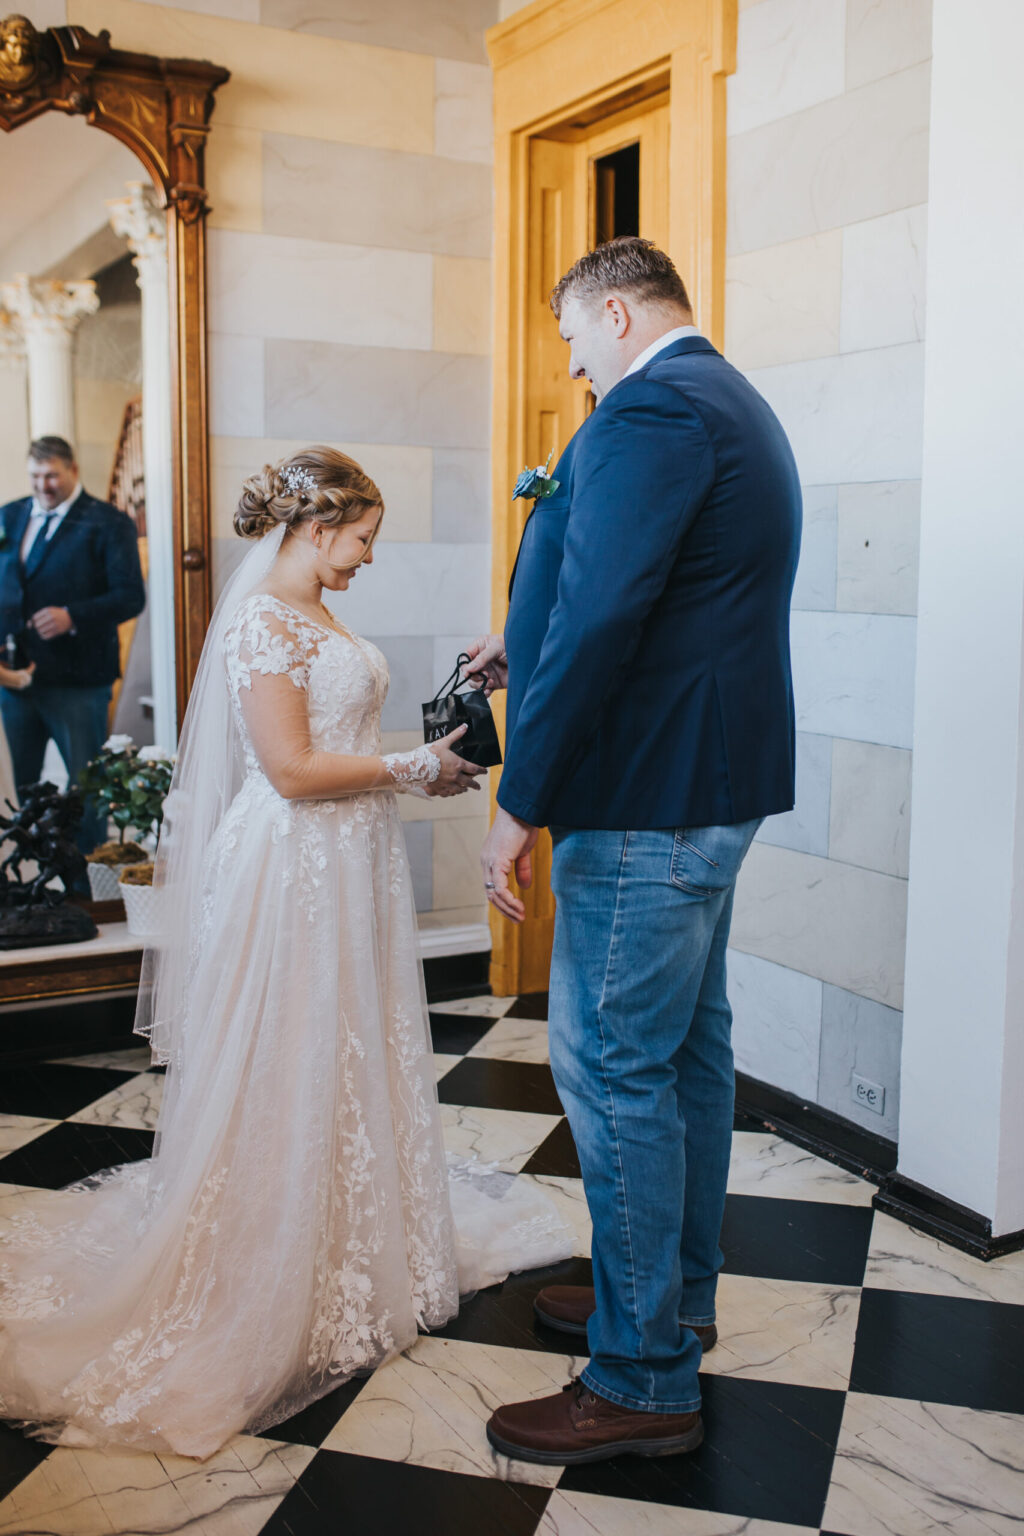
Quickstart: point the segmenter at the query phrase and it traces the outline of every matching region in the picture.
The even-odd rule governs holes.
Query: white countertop
[[[27,947],[0,951],[0,967],[28,962],[49,961],[59,961],[97,955],[139,952],[143,948],[142,940],[130,933],[125,922],[98,925],[98,934],[96,938],[79,942]]]

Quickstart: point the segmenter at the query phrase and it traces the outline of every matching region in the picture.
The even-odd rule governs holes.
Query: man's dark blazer
[[[140,567],[136,526],[125,513],[83,491],[54,532],[30,577],[20,562],[20,546],[31,512],[32,498],[19,499],[0,508],[0,645],[11,632],[18,637],[23,653],[36,664],[35,685],[96,686],[113,682],[120,674],[117,626],[140,613],[145,605],[145,588]],[[47,641],[25,628],[28,618],[43,607],[67,607],[76,632]]]
[[[498,802],[529,824],[615,830],[732,824],[788,810],[794,804],[794,717],[789,644],[789,609],[800,544],[802,499],[796,466],[785,432],[761,395],[705,339],[691,336],[673,342],[636,373],[620,380],[573,438],[554,472],[561,488],[539,504],[526,525],[512,585],[505,639],[509,665],[506,751]]]

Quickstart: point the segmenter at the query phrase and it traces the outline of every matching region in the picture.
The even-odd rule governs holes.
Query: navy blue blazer
[[[27,658],[36,663],[35,685],[96,686],[113,682],[120,674],[117,626],[143,611],[146,595],[139,559],[136,526],[127,514],[83,491],[54,532],[31,576],[27,576],[20,560],[20,545],[33,506],[30,496],[0,507],[0,646],[11,632],[16,635]],[[29,616],[48,605],[68,608],[76,632],[45,641],[25,627]]]
[[[537,506],[524,531],[512,585],[505,639],[509,665],[506,750],[498,801],[508,812],[531,824],[616,830],[732,824],[788,810],[794,803],[794,718],[789,641],[789,610],[800,545],[802,501],[796,464],[783,428],[761,395],[705,339],[691,336],[676,341],[614,387],[575,435],[555,470],[561,488]]]

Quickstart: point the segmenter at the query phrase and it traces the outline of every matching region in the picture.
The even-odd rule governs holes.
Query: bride
[[[395,790],[446,796],[477,788],[480,770],[453,754],[454,736],[407,753],[380,755],[380,714],[389,679],[382,653],[334,620],[321,591],[343,592],[371,562],[384,508],[378,488],[347,455],[314,447],[246,481],[234,522],[239,534],[257,541],[216,609],[189,707],[156,866],[168,913],[160,945],[146,952],[137,1026],[168,1071],[152,1161],[112,1169],[13,1219],[0,1268],[0,1412],[48,1441],[78,1445],[117,1444],[206,1458],[238,1431],[260,1433],[452,1318],[462,1292],[568,1256],[573,1240],[544,1196],[527,1182],[474,1163],[445,1164],[410,881]]]

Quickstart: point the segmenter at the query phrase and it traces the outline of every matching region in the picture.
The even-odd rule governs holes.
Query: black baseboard
[[[737,1115],[751,1121],[751,1127],[769,1130],[874,1183],[882,1183],[897,1166],[897,1146],[895,1142],[867,1131],[852,1122],[796,1096],[737,1072],[736,1087]]]
[[[990,1220],[894,1172],[886,1178],[873,1202],[874,1208],[894,1217],[935,1238],[985,1261],[1024,1249],[1024,1230],[993,1237]]]
[[[127,1048],[144,1043],[132,1034],[136,1008],[136,995],[125,996],[96,996],[79,999],[63,998],[50,1004],[19,1008],[0,1014],[0,1062],[11,1063],[37,1061]]]
[[[1024,1230],[993,1238],[991,1221],[897,1173],[897,1143],[870,1133],[841,1117],[786,1092],[739,1073],[737,1077],[737,1125],[769,1130],[825,1159],[880,1186],[872,1202],[873,1207],[938,1240],[985,1261],[1024,1249]]]
[[[490,950],[466,954],[429,957],[424,960],[423,965],[428,1002],[433,1003],[490,994]]]

